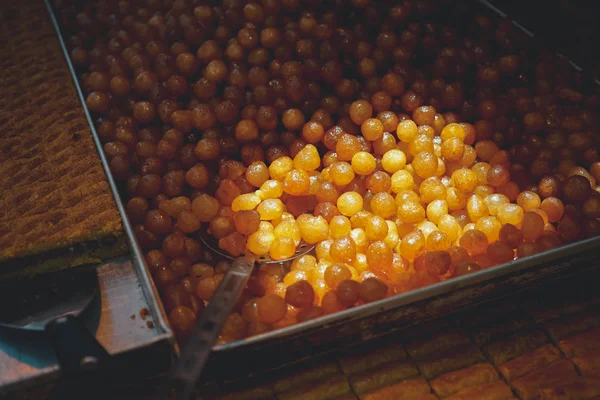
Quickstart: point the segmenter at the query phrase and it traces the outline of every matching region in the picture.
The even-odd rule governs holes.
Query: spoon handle
[[[171,383],[180,391],[181,399],[191,399],[194,389],[214,345],[227,318],[233,309],[249,279],[252,272],[255,260],[242,257],[234,260],[214,294],[206,309],[202,312],[190,337],[174,367],[171,376]]]
[[[94,369],[103,362],[109,359],[109,355],[87,328],[75,317],[71,315],[64,315],[53,320],[47,324],[45,330],[49,337],[54,348],[61,369],[61,373],[66,376],[83,370]]]

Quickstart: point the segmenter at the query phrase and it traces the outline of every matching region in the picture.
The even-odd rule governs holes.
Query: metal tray
[[[143,319],[140,313],[142,309],[151,310],[152,306],[144,294],[143,287],[135,271],[135,264],[129,256],[103,264],[97,268],[97,272],[100,290],[89,309],[82,314],[83,320],[90,331],[95,333],[96,338],[107,350],[113,356],[127,359],[133,374],[145,369],[143,373],[152,374],[162,371],[167,367],[172,356],[171,335],[162,328],[160,320],[151,315]],[[0,397],[4,394],[20,390],[26,391],[32,387],[53,381],[59,376],[59,368],[52,347],[44,335],[37,332],[26,332],[3,328],[0,331]]]
[[[367,340],[423,321],[441,316],[507,295],[542,282],[597,269],[599,256],[596,250],[600,245],[600,236],[527,258],[521,259],[493,268],[426,287],[328,316],[264,334],[214,347],[206,379],[227,377],[231,378],[248,375],[261,370],[269,369],[327,352],[348,344]],[[79,82],[70,61],[68,62],[98,148],[116,199],[125,221],[127,221],[97,135],[83,99]],[[134,239],[132,245],[135,260],[140,263],[138,270],[143,288],[149,297],[156,301],[156,291],[151,281],[138,245]],[[478,0],[473,6],[500,17],[507,16],[487,0]],[[158,301],[154,308],[163,324],[164,311]],[[513,20],[513,24],[529,36],[533,34]],[[61,37],[61,42],[65,56],[70,59]],[[131,226],[126,222],[127,233],[132,237]],[[51,16],[60,37],[60,30],[53,15]],[[581,70],[579,66],[571,62],[574,69]],[[165,322],[165,332],[171,332]],[[45,1],[52,15],[52,7]],[[599,80],[595,79],[596,84],[600,84]]]

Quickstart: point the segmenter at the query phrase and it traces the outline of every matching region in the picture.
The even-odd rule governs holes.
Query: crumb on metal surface
[[[154,325],[152,321],[147,321],[146,324],[149,329],[155,328],[154,327]]]
[[[132,320],[136,318],[136,315],[135,314],[131,314],[130,319],[132,319]]]
[[[140,316],[144,321],[150,314],[150,313],[148,309],[144,307],[140,311]]]

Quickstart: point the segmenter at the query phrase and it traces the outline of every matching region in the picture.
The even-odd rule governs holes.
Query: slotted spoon
[[[176,362],[171,373],[171,383],[179,393],[180,399],[185,400],[191,399],[196,385],[210,354],[212,348],[216,342],[223,325],[233,309],[249,279],[256,264],[283,264],[308,253],[313,250],[314,246],[301,242],[293,256],[284,260],[274,260],[267,256],[246,256],[235,258],[220,249],[215,239],[206,232],[201,232],[200,239],[204,245],[213,252],[233,262],[228,269],[205,310],[201,314],[188,341],[182,350],[179,358]]]

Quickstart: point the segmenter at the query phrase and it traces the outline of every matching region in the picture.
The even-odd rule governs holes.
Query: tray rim
[[[158,334],[154,342],[166,339],[173,343],[174,335],[170,326],[162,303],[159,299],[158,291],[151,277],[142,252],[137,242],[123,204],[119,195],[118,189],[102,147],[101,142],[86,104],[84,96],[67,48],[63,38],[63,34],[55,15],[51,0],[43,0],[51,20],[66,62],[80,102],[91,133],[115,202],[120,214],[130,247],[133,267],[137,276],[143,293],[154,321]],[[134,345],[130,350],[138,347]],[[141,343],[140,347],[145,346]]]
[[[454,292],[483,283],[492,282],[495,278],[499,278],[538,267],[543,268],[542,264],[551,262],[584,251],[600,248],[600,237],[595,237],[560,247],[519,260],[515,260],[505,264],[441,282],[371,303],[344,310],[337,313],[300,323],[281,329],[272,331],[244,339],[218,345],[213,348],[214,352],[222,353],[231,352],[241,348],[258,345],[266,341],[287,338],[299,334],[303,331],[312,331],[316,328],[321,327],[325,328],[339,323],[343,321],[354,321],[370,317],[388,311],[402,308],[418,302]]]

